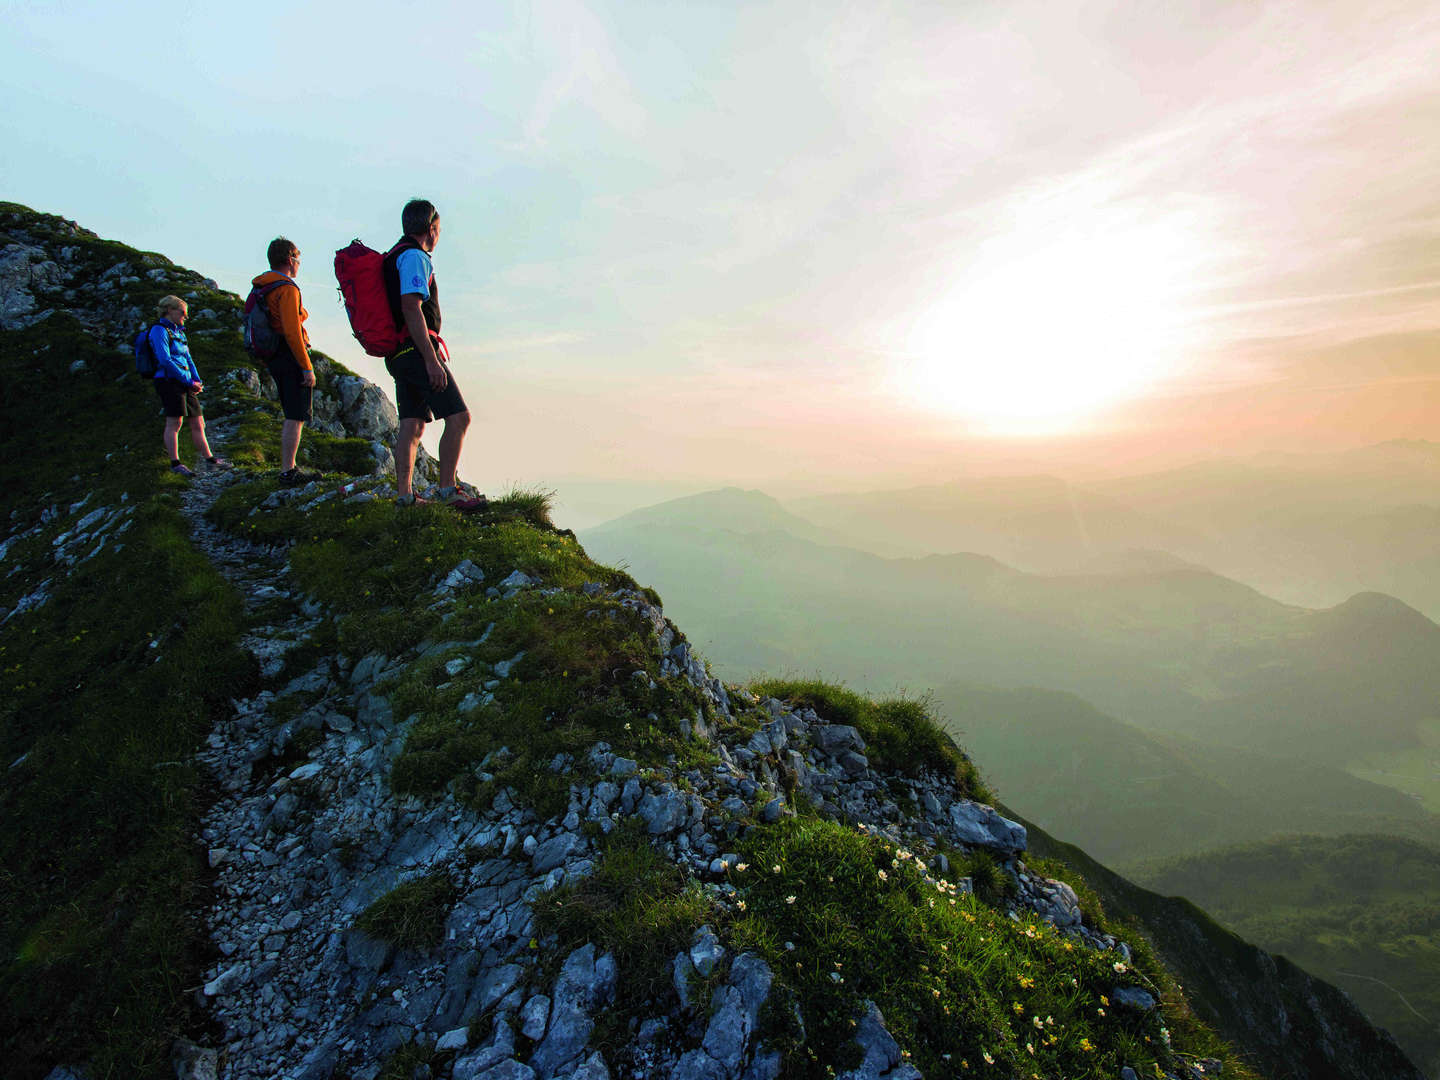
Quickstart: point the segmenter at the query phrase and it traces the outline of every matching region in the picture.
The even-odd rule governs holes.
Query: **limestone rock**
[[[1026,830],[1022,825],[1001,816],[993,808],[961,798],[951,805],[949,816],[951,825],[962,842],[994,850],[1006,855],[1012,855],[1024,851],[1027,845]]]
[[[334,390],[339,397],[339,416],[353,435],[386,443],[392,443],[399,426],[398,411],[380,387],[358,376],[340,376],[333,380]]]
[[[884,1025],[883,1017],[874,1002],[866,1002],[866,1012],[857,1025],[855,1038],[863,1053],[861,1064],[856,1068],[840,1074],[837,1080],[920,1080],[921,1074],[911,1066],[902,1063],[901,1049]]]

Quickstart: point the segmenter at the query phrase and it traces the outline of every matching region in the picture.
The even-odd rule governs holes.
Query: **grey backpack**
[[[242,321],[244,347],[255,358],[268,360],[278,354],[283,339],[270,324],[268,307],[264,302],[265,297],[277,287],[287,285],[299,288],[292,280],[283,278],[254,288],[247,297],[244,307]]]

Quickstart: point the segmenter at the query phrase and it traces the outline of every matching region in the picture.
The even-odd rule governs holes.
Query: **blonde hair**
[[[158,313],[161,318],[165,317],[168,312],[175,309],[185,309],[188,313],[188,305],[185,300],[174,295],[167,295],[160,300],[157,305]]]

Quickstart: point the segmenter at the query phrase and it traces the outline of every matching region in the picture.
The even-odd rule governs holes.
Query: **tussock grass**
[[[560,957],[588,942],[594,942],[599,953],[614,952],[620,973],[615,1009],[630,1015],[646,1003],[670,993],[673,957],[688,947],[697,928],[716,917],[712,903],[694,881],[689,881],[674,863],[655,850],[634,818],[603,839],[595,873],[576,884],[563,886],[536,903],[535,914],[538,930],[558,936]]]
[[[355,926],[371,936],[404,949],[425,950],[440,944],[446,920],[458,896],[457,889],[444,871],[437,871],[402,884],[378,898],[357,917]]]
[[[775,697],[797,708],[811,707],[826,721],[857,727],[867,743],[867,757],[878,767],[911,774],[925,768],[956,779],[967,797],[987,803],[993,798],[970,760],[956,745],[940,723],[931,716],[929,700],[893,699],[878,702],[835,684],[816,679],[797,680],[775,678],[752,683],[749,688],[760,697]]]
[[[555,529],[551,515],[555,492],[549,488],[515,486],[499,497],[490,501],[489,516],[496,521],[513,520],[526,522],[541,529]]]

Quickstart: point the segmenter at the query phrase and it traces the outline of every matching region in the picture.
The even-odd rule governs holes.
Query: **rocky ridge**
[[[207,916],[221,955],[201,992],[225,1031],[224,1076],[329,1078],[342,1063],[357,1080],[376,1076],[387,1056],[418,1037],[455,1052],[450,1077],[610,1077],[612,1065],[586,1041],[619,976],[614,961],[588,944],[568,954],[553,985],[545,982],[532,944],[535,900],[592,872],[597,852],[586,822],[601,836],[634,817],[667,855],[708,885],[723,906],[733,895],[735,816],[758,804],[762,823],[790,813],[781,777],[787,773],[821,813],[852,820],[906,850],[922,851],[938,839],[953,847],[982,846],[1008,862],[1020,886],[1019,903],[1088,946],[1130,957],[1126,944],[1090,931],[1070,886],[1025,873],[1023,827],[955,793],[953,780],[886,775],[870,767],[860,731],[770,698],[761,704],[771,719],[742,744],[719,739],[699,716],[678,721],[713,746],[720,763],[710,772],[644,774],[600,741],[582,765],[558,758],[551,769],[574,778],[566,813],[543,821],[504,792],[486,814],[447,798],[434,802],[390,793],[385,780],[409,728],[379,689],[410,663],[441,656],[455,675],[472,663],[464,641],[437,641],[408,656],[332,657],[277,690],[235,704],[234,716],[211,736],[203,758],[224,788],[202,831],[216,879],[216,902]],[[772,975],[753,953],[733,957],[707,928],[673,961],[678,1002],[691,977],[729,959],[730,972],[697,1048],[683,1049],[684,1012],[658,1014],[640,1023],[626,1076],[778,1077],[779,1057],[755,1036]],[[356,917],[398,884],[443,873],[457,895],[438,948],[425,954],[399,949],[354,927]],[[197,542],[257,606],[285,593],[284,553],[255,547],[208,524],[203,511],[228,477],[212,474],[193,484],[185,499]],[[686,677],[722,714],[730,711],[729,692],[707,672],[658,607],[631,589],[613,594],[648,620],[666,669]],[[264,627],[246,643],[263,669],[278,671],[278,660],[319,621],[320,609],[307,605],[287,624]],[[859,1031],[871,1064],[852,1076],[911,1076],[875,1010]],[[442,606],[463,589],[485,589],[483,574],[463,563],[439,575],[433,592]],[[546,587],[518,570],[487,588],[498,597]],[[299,694],[312,704],[277,726],[266,707]],[[301,507],[334,494],[315,483],[279,496]],[[920,817],[902,813],[892,793],[899,786],[924,810]],[[304,762],[290,767],[287,754],[306,732],[313,733]],[[1144,1010],[1157,1004],[1148,989],[1116,987]],[[493,666],[496,680],[513,677],[504,661]],[[527,1055],[516,1050],[517,1031],[533,1046]],[[483,1018],[484,1035],[472,1044],[471,1027]]]

